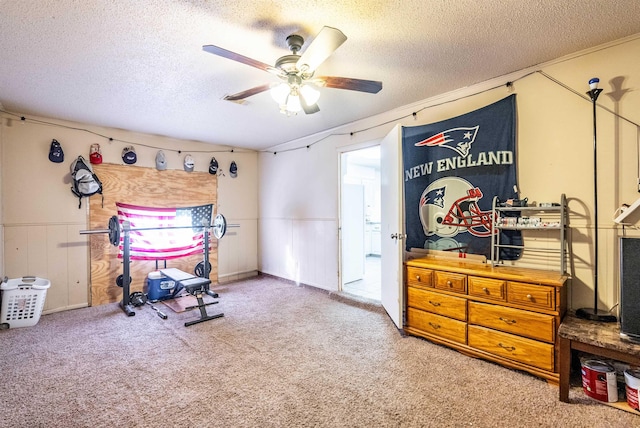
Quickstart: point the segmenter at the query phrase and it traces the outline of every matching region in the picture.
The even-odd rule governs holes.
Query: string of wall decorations
[[[108,141],[109,143],[116,142],[124,143],[126,145],[133,145],[180,154],[184,153],[182,149],[174,149],[125,140],[114,138],[86,128],[77,127],[31,118],[1,109],[0,108],[0,113],[17,118],[22,123],[33,123],[60,128],[65,129],[79,131],[101,137]],[[250,153],[254,150],[249,150],[233,148],[228,149],[214,150],[187,150],[191,153]]]
[[[299,150],[308,149],[326,139],[337,136],[353,136],[358,133],[364,132],[394,123],[397,123],[412,116],[416,121],[418,114],[426,110],[455,102],[482,94],[499,88],[506,87],[508,91],[513,91],[513,84],[534,74],[539,74],[565,89],[591,103],[591,101],[587,96],[563,83],[544,72],[540,70],[536,70],[526,74],[514,80],[488,88],[463,96],[438,103],[425,106],[411,113],[365,128],[354,131],[341,133],[331,133],[311,143],[304,146],[285,149],[277,151],[269,150],[262,150],[262,152],[275,154]],[[598,107],[631,124],[636,126],[638,134],[637,139],[638,148],[640,151],[640,125],[614,111],[602,105],[598,105]],[[639,156],[638,164],[639,186],[640,184],[640,156]]]
[[[340,133],[331,133],[313,142],[303,146],[280,150],[261,150],[260,152],[274,154],[309,149],[313,146],[329,138],[339,136],[351,136],[394,123],[397,123],[412,116],[417,121],[418,114],[426,110],[472,97],[504,87],[513,92],[513,84],[534,74],[538,74],[585,100],[591,102],[589,98],[585,95],[541,70],[537,70],[524,75],[514,80],[460,97],[438,103],[425,106],[409,114],[404,115],[364,128],[355,131]],[[129,144],[181,154],[183,149],[172,149],[114,138],[88,129],[30,118],[0,109],[0,113],[18,118],[22,123],[30,122],[83,132],[104,138],[110,143],[114,141]],[[598,107],[619,118],[637,127],[637,143],[640,154],[640,125],[599,103]],[[188,150],[194,153],[230,153],[238,152],[250,153],[254,150],[230,148],[222,150]],[[638,161],[638,173],[640,186],[640,155]]]

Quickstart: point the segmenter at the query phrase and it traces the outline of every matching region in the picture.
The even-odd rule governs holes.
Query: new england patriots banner
[[[515,94],[495,103],[464,115],[440,122],[416,127],[403,127],[402,145],[405,198],[406,232],[406,248],[425,248],[491,256],[492,201],[495,195],[502,201],[517,197],[515,142]],[[501,237],[501,242],[514,242],[520,240],[519,232],[509,231],[512,235]],[[510,254],[501,254],[501,258],[514,259],[520,255],[517,251]]]

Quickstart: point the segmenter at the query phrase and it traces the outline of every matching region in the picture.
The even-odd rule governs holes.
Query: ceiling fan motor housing
[[[286,39],[289,48],[295,56],[300,50],[304,42],[304,40],[302,36],[295,34],[291,34],[293,35],[289,35]]]
[[[285,73],[289,74],[290,73],[297,73],[297,63],[300,57],[300,56],[296,54],[286,55],[279,58],[278,59],[275,64],[275,67],[281,70]]]

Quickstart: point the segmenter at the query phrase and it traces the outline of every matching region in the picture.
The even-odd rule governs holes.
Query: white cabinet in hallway
[[[365,229],[365,255],[375,255],[379,256],[381,253],[381,228],[380,223],[372,222],[367,222]]]

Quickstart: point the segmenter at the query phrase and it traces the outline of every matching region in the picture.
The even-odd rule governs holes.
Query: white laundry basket
[[[0,327],[7,328],[25,327],[35,325],[39,320],[43,309],[47,291],[50,286],[50,280],[33,276],[26,276],[21,278],[10,279],[4,280],[0,286],[2,294],[2,301],[0,311]]]

